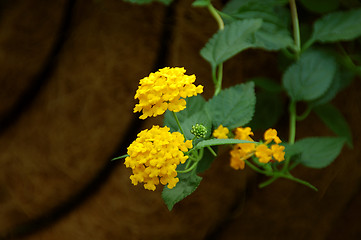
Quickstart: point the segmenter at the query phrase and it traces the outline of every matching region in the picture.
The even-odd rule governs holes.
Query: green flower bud
[[[191,130],[189,131],[197,138],[205,138],[207,133],[207,130],[205,126],[201,124],[195,124],[197,125],[193,125]]]

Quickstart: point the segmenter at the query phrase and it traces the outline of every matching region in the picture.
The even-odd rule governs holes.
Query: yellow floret
[[[228,139],[228,138],[227,134],[229,133],[229,129],[227,127],[223,127],[223,125],[220,125],[218,128],[213,131],[213,136],[218,139]]]
[[[266,140],[266,144],[270,143],[272,140],[277,144],[281,143],[282,142],[278,136],[277,135],[277,131],[274,129],[268,129],[264,134],[264,139]]]

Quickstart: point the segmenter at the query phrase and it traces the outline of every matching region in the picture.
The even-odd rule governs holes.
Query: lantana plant
[[[196,75],[185,75],[186,71],[183,67],[165,67],[141,80],[134,97],[140,102],[135,105],[134,112],[142,112],[141,119],[160,115],[164,115],[164,126],[154,126],[139,133],[136,140],[128,147],[127,154],[113,159],[124,159],[124,165],[132,170],[131,181],[134,185],[141,183],[145,189],[154,190],[161,185],[163,189],[162,196],[169,210],[177,203],[195,191],[203,178],[198,175],[208,169],[217,156],[220,145],[229,146],[230,167],[238,171],[247,167],[270,178],[259,187],[265,187],[280,178],[292,180],[317,191],[317,188],[310,183],[292,175],[290,171],[300,164],[312,168],[324,168],[336,159],[345,143],[352,148],[352,135],[347,123],[341,113],[330,101],[353,80],[355,75],[361,76],[360,55],[347,50],[347,42],[353,42],[353,48],[359,47],[356,39],[361,36],[361,7],[350,10],[338,0],[333,0],[334,6],[303,0],[298,1],[303,7],[320,15],[318,19],[303,25],[303,29],[307,29],[308,24],[313,24],[313,29],[309,28],[302,33],[295,0],[230,0],[224,7],[222,11],[215,9],[210,0],[195,0],[193,6],[206,8],[218,23],[219,29],[200,51],[201,56],[209,63],[215,90],[213,97],[207,100],[201,96],[203,85],[195,86]],[[278,53],[282,63],[283,70],[281,84],[271,79],[265,78],[252,79],[226,89],[222,88],[224,62],[248,48],[257,48]],[[296,141],[296,123],[305,119],[313,110],[320,118],[337,136],[323,137],[310,136]],[[282,141],[273,127],[282,113],[276,107],[280,105],[283,92],[288,96],[289,134],[287,141]],[[263,139],[254,140],[253,127],[265,129]],[[302,102],[307,109],[300,115],[297,105]],[[152,0],[127,0],[136,3],[148,3]],[[157,0],[168,5],[172,0]]]

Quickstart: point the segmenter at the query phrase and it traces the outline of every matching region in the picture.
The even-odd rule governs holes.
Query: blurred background
[[[156,3],[140,6],[117,0],[82,1],[78,0],[0,0],[0,172],[0,239],[48,240],[76,239],[206,239],[361,239],[361,148],[360,133],[361,111],[360,78],[335,98],[333,102],[343,113],[353,132],[354,149],[344,147],[342,153],[331,166],[320,170],[298,167],[293,175],[310,182],[318,188],[317,192],[296,183],[285,180],[278,180],[264,189],[259,189],[258,184],[267,179],[248,170],[236,171],[229,167],[229,154],[224,150],[209,170],[202,174],[203,180],[196,192],[178,204],[170,213],[162,201],[160,186],[155,192],[144,190],[141,185],[133,186],[129,180],[130,172],[120,161],[110,162],[111,158],[126,153],[126,148],[140,130],[155,124],[162,124],[162,117],[139,121],[132,110],[136,102],[133,98],[140,79],[165,66],[184,66],[189,74],[197,74],[197,83],[205,86],[204,97],[208,98],[214,93],[209,66],[199,55],[200,50],[217,29],[217,25],[205,8],[191,8],[191,0],[174,1],[169,7]],[[276,53],[254,50],[247,50],[226,63],[224,69],[224,87],[231,86],[253,77],[267,76],[280,81]],[[297,138],[317,135],[322,136],[334,135],[312,113],[297,129]],[[277,126],[282,138],[287,139],[287,108]],[[222,7],[226,1],[215,1],[216,7]]]

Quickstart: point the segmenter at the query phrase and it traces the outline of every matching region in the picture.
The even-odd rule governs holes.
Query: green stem
[[[361,71],[355,64],[352,59],[340,43],[337,44],[337,45],[339,49],[344,56],[344,60],[343,62],[346,66],[348,68],[355,72],[357,75],[361,76]]]
[[[296,120],[298,121],[302,121],[303,120],[311,113],[312,109],[312,107],[308,106],[304,113],[302,115],[296,116]]]
[[[248,166],[253,170],[257,172],[265,175],[269,175],[269,173],[270,172],[264,171],[255,166],[247,160],[244,160],[247,166]]]
[[[318,189],[314,186],[308,182],[292,176],[293,175],[288,174],[290,175],[283,175],[282,177],[299,183],[311,188],[312,189],[316,191],[318,191]]]
[[[311,38],[310,39],[306,41],[306,42],[302,47],[302,52],[303,52],[309,48],[310,47],[311,47],[314,42],[314,40],[315,39]]]
[[[292,176],[292,175],[288,173],[284,173],[280,172],[281,173],[275,173],[275,175],[273,177],[266,181],[260,184],[259,185],[260,188],[267,186],[273,182],[277,179],[280,178],[284,178],[297,182],[306,186],[316,191],[318,191],[318,189],[314,186],[308,182]]]
[[[221,62],[216,68],[212,69],[212,73],[213,81],[215,85],[215,91],[214,96],[218,95],[221,90],[222,85],[223,69],[223,65]],[[210,4],[208,5],[208,9],[211,14],[217,22],[218,24],[219,30],[223,30],[224,28],[224,23],[222,18],[218,12],[213,6],[214,5]],[[218,68],[218,72],[217,70]]]
[[[211,153],[214,157],[217,157],[217,155],[214,151],[210,146],[207,146],[207,148]]]
[[[208,9],[217,22],[220,30],[223,30],[224,28],[224,23],[221,17],[218,12],[213,6],[214,5],[210,4],[208,5]]]
[[[290,119],[289,126],[289,144],[293,145],[295,141],[296,129],[296,102],[292,101],[291,102],[289,108]],[[291,157],[287,157],[284,162],[284,166],[283,167],[282,172],[285,173],[289,171],[288,167],[290,162]]]
[[[289,110],[290,117],[289,128],[289,144],[294,144],[295,140],[296,130],[296,103],[297,102],[293,101],[290,103]]]
[[[264,182],[260,184],[259,183],[259,188],[262,188],[267,186],[273,182],[279,177],[277,176],[273,176],[273,177]]]
[[[218,75],[216,81],[215,87],[215,91],[214,95],[217,96],[221,90],[222,86],[223,70],[223,63],[222,63],[218,65]]]
[[[212,66],[212,79],[215,86],[217,83],[217,67],[213,68]]]
[[[130,155],[126,154],[121,156],[120,156],[112,159],[111,161],[117,160],[120,159],[125,158],[129,156]]]
[[[195,163],[191,166],[192,167],[185,169],[187,170],[178,170],[177,173],[187,173],[191,171],[197,166],[197,162]]]
[[[297,11],[296,4],[295,0],[289,0],[290,7],[292,19],[293,29],[293,33],[295,44],[295,49],[297,58],[298,58],[301,50],[301,46],[300,33],[298,16]]]
[[[186,139],[186,135],[184,133],[179,121],[177,116],[175,112],[172,112],[173,116],[174,117],[179,128],[185,139]]]

